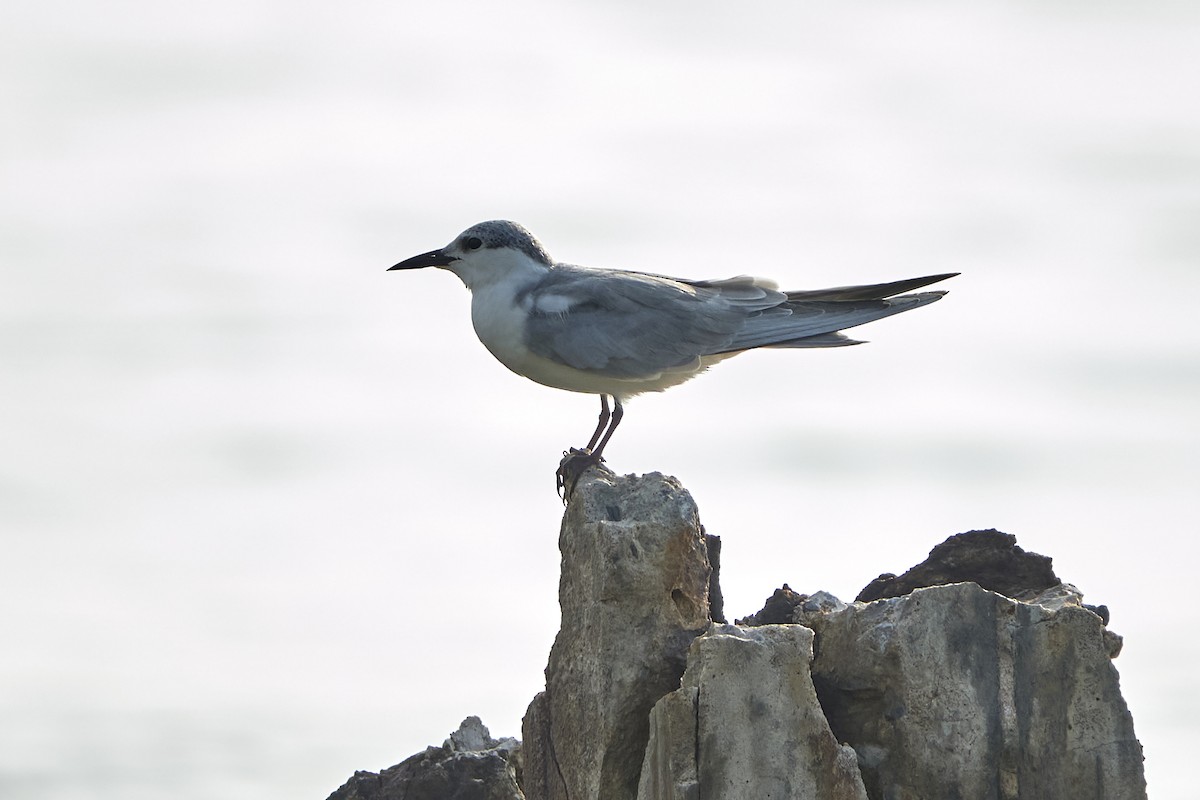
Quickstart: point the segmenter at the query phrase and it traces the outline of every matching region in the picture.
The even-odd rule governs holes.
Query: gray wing
[[[525,346],[538,355],[577,368],[622,378],[643,377],[696,364],[700,356],[729,351],[748,316],[786,301],[786,296],[767,282],[741,279],[698,286],[656,275],[558,265],[522,299],[531,313],[525,327]]]
[[[780,292],[771,281],[745,276],[724,280],[684,281],[657,275],[559,265],[521,298],[531,312],[525,330],[525,344],[536,354],[570,366],[622,378],[642,377],[698,364],[700,357],[731,353],[759,347],[825,347],[858,344],[837,332],[936,301],[945,292],[926,292],[891,298],[893,294],[950,277],[945,275],[889,283],[803,292]]]

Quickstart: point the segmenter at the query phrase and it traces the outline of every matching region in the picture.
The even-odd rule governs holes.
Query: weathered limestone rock
[[[658,474],[618,477],[605,469],[592,469],[579,481],[565,515],[558,540],[563,559],[560,583],[561,628],[548,659],[546,690],[534,699],[523,722],[523,787],[529,800],[633,800],[648,736],[650,708],[664,695],[678,688],[689,645],[708,626],[710,566],[695,504],[678,482]]]
[[[968,583],[918,589],[903,597],[809,612],[799,606],[796,617],[817,632],[813,679],[834,735],[853,746],[871,799],[944,797],[1013,800],[1024,798],[1141,800],[1146,797],[1141,750],[1111,660],[1102,617],[1072,601],[1069,592],[1051,591],[1049,607],[1010,599]]]
[[[493,739],[478,717],[468,717],[441,747],[431,747],[380,773],[358,771],[341,787],[330,796],[327,800],[525,800],[517,783],[517,770],[515,764],[520,745],[514,738]]]
[[[813,631],[799,625],[771,625],[749,629],[728,625],[717,625],[692,643],[681,688],[656,703],[650,718],[651,733],[641,772],[638,800],[791,800],[798,797],[826,800],[867,800],[853,748],[838,745],[823,714],[808,670],[812,659]]]

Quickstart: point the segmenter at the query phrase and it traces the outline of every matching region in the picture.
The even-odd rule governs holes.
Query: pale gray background
[[[1158,800],[1193,797],[1200,700],[1192,619],[1200,445],[1200,324],[1195,307],[1200,246],[1200,6],[1188,2],[1010,3],[511,3],[50,2],[9,6],[0,33],[0,527],[0,796],[7,798],[323,798],[357,768],[381,769],[445,737],[466,714],[480,714],[496,735],[517,735],[558,624],[556,459],[592,430],[595,398],[551,391],[511,376],[473,339],[465,290],[448,273],[385,273],[397,260],[444,244],[472,222],[501,216],[526,223],[559,259],[704,278],[754,272],[798,289],[962,270],[945,302],[862,330],[872,344],[843,351],[751,353],[667,394],[636,399],[608,455],[616,471],[675,473],[695,495],[707,528],[725,539],[724,585],[731,615],[751,613],[780,583],[850,597],[881,570],[904,570],[950,533],[992,526],[1011,532],[1111,613],[1127,647],[1117,662]]]

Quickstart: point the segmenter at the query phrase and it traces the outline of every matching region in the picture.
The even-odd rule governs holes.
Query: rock
[[[650,715],[650,735],[641,774],[637,800],[716,800],[818,798],[825,800],[867,800],[853,749],[837,744],[821,708],[808,671],[812,660],[813,631],[797,625],[771,625],[749,629],[717,624],[692,643],[681,687],[658,702]]]
[[[380,773],[358,771],[341,787],[329,796],[328,800],[524,800],[525,796],[518,786],[516,763],[520,743],[512,738],[494,740],[478,717],[468,717],[441,747],[431,747]]]
[[[1027,552],[1016,546],[1016,537],[990,528],[955,535],[933,548],[926,560],[898,577],[890,573],[882,574],[860,592],[856,600],[864,602],[907,594],[918,588],[972,581],[984,588],[1015,599],[1026,599],[1060,583],[1053,571],[1051,558]]]
[[[846,604],[830,593],[825,591],[818,591],[804,600],[798,611],[794,612],[794,622],[799,622],[806,615],[818,612],[829,613],[846,609]]]
[[[712,570],[709,581],[709,597],[710,619],[715,622],[723,623],[727,621],[724,615],[724,600],[722,591],[719,583],[721,540],[718,536],[707,534],[701,525],[701,530],[704,534],[708,560]]]
[[[1097,615],[1105,627],[1103,633],[1106,650],[1110,659],[1115,659],[1120,653],[1123,647],[1123,638],[1107,628],[1110,618],[1109,608],[1103,605],[1090,605],[1082,603],[1082,593],[1073,584],[1063,583],[1050,588],[1028,601],[1029,603],[1039,605],[1050,610],[1057,610],[1064,606],[1069,605],[1083,608]]]
[[[523,787],[529,800],[630,800],[635,797],[649,730],[649,711],[662,696],[678,688],[690,643],[710,623],[709,590],[711,570],[694,500],[675,480],[658,474],[618,477],[605,469],[590,469],[580,481],[565,512],[559,539],[562,561],[560,586],[561,628],[552,648],[546,672],[546,690],[535,698],[524,719]]]
[[[948,797],[1014,799],[1025,798],[1140,800],[1146,797],[1141,752],[1110,656],[1102,617],[1078,604],[1078,593],[1058,588],[1045,598],[1046,606],[1012,600],[969,583],[918,589],[905,596],[826,611],[801,612],[802,621],[817,632],[813,679],[834,735],[854,747],[870,798]]]
[[[473,752],[500,749],[512,752],[520,747],[518,741],[510,737],[500,740],[492,739],[487,728],[478,716],[469,716],[461,723],[459,729],[450,735],[448,739],[444,741],[443,748],[452,752]]]
[[[757,626],[790,623],[794,621],[793,617],[795,609],[806,601],[809,596],[797,593],[785,583],[781,588],[776,590],[765,602],[764,607],[759,611],[744,618],[736,620],[736,624],[746,626]]]
[[[720,541],[704,533],[692,498],[675,480],[658,474],[620,477],[602,468],[587,471],[572,494],[560,531],[562,624],[546,668],[546,690],[535,697],[523,719],[524,743],[493,739],[477,718],[469,718],[445,742],[378,774],[358,772],[330,800],[667,800],[911,800],[925,798],[1146,800],[1142,755],[1112,662],[1122,641],[1107,629],[1108,609],[1085,604],[1079,590],[1055,577],[1048,557],[1022,552],[1013,537],[996,531],[971,531],[935,546],[927,560],[901,576],[880,576],[849,606],[827,592],[800,594],[784,584],[744,626],[722,625],[715,563]]]
[[[819,591],[811,595],[797,593],[785,583],[781,588],[776,590],[760,611],[745,618],[736,620],[736,624],[749,627],[799,622],[806,612],[838,610],[846,606],[843,602],[833,595],[825,591]]]

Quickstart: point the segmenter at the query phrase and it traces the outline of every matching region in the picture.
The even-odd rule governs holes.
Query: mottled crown
[[[459,238],[476,237],[481,240],[485,248],[493,249],[506,247],[521,251],[536,261],[552,266],[553,262],[546,250],[533,234],[520,224],[505,220],[494,220],[479,223],[469,228],[461,234]]]

